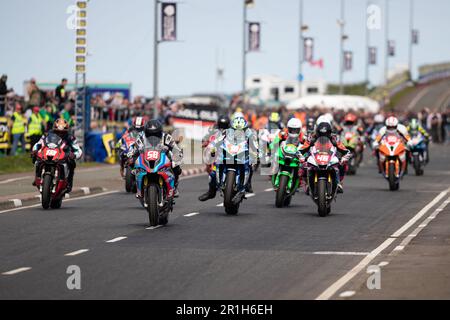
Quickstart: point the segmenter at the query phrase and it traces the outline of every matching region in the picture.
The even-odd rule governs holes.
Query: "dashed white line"
[[[378,266],[381,267],[382,267],[386,266],[390,263],[386,261],[383,261],[379,263]]]
[[[19,268],[5,272],[2,273],[2,275],[13,275],[30,270],[31,270],[31,267],[22,267],[20,268]]]
[[[353,297],[351,296],[355,295],[356,292],[354,291],[344,291],[346,292],[342,292],[339,296],[339,297],[344,298]]]
[[[163,226],[161,225],[156,225],[158,226],[154,226],[146,228],[146,230],[154,230],[159,228]]]
[[[254,197],[256,194],[254,193],[248,193],[250,194],[246,194],[245,197],[248,198]]]
[[[0,181],[0,184],[4,184],[12,182],[21,180],[30,179],[33,177],[31,176],[24,176],[26,177],[13,178],[5,180]]]
[[[65,254],[65,256],[75,256],[89,251],[89,249],[82,249],[68,253]]]
[[[117,237],[113,239],[105,241],[108,243],[112,243],[117,242],[128,238],[125,236],[119,236],[121,237]]]
[[[332,251],[316,251],[312,253],[316,255],[351,255],[362,256],[366,256],[370,253],[368,252],[350,252]]]
[[[269,188],[264,190],[265,192],[269,192],[275,190],[273,188]]]
[[[222,207],[225,205],[222,203],[220,203],[215,206],[217,207]]]
[[[190,217],[200,214],[199,212],[192,212],[194,213],[185,214],[184,216],[186,217]]]

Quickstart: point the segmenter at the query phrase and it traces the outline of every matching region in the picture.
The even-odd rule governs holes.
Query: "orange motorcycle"
[[[388,181],[390,190],[393,191],[398,190],[400,185],[400,181],[406,169],[407,162],[406,160],[407,150],[403,140],[399,135],[395,134],[386,134],[380,142],[379,153],[379,166],[383,175]]]

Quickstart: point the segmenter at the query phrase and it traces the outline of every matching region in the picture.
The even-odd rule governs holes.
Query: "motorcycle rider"
[[[347,113],[345,116],[343,121],[341,125],[341,131],[347,128],[351,130],[355,128],[361,137],[363,137],[364,133],[364,129],[358,122],[358,118],[355,114],[351,113]]]
[[[179,193],[178,189],[179,177],[182,172],[181,166],[183,158],[183,152],[171,135],[167,133],[163,132],[163,128],[161,122],[158,120],[154,119],[146,122],[144,129],[144,133],[137,139],[135,144],[133,144],[130,151],[127,155],[129,159],[129,164],[134,164],[139,155],[143,152],[146,145],[150,144],[149,138],[154,137],[159,138],[161,143],[166,147],[169,152],[168,155],[172,162],[172,170],[174,174],[175,181],[174,182],[174,197],[178,197]],[[142,198],[142,185],[143,175],[137,175],[137,189],[136,198]]]
[[[216,138],[222,134],[225,130],[229,129],[230,125],[230,118],[226,115],[221,115],[218,119],[216,125],[212,127],[212,129],[203,140],[203,147],[207,148],[210,143],[210,137],[215,136]],[[208,164],[209,178],[209,188],[207,192],[201,195],[198,199],[203,202],[211,199],[215,198],[217,189],[216,184],[216,171],[212,169],[211,170]]]
[[[266,128],[269,132],[273,130],[280,130],[284,128],[284,126],[281,120],[280,114],[277,112],[272,112],[270,115]]]
[[[340,142],[336,134],[333,133],[333,128],[328,118],[319,118],[316,127],[316,132],[312,135],[310,140],[306,141],[304,145],[300,149],[301,154],[300,156],[300,160],[303,164],[309,155],[310,148],[313,146],[320,137],[327,137],[338,151],[337,155],[340,158],[339,167],[337,174],[338,181],[337,188],[338,193],[343,193],[343,187],[342,185],[347,168],[347,162],[351,159],[352,155],[350,151]],[[302,175],[306,174],[304,171]]]
[[[226,138],[227,134],[229,130],[233,130],[236,135],[242,134],[247,141],[249,149],[249,157],[250,159],[249,172],[245,172],[248,176],[248,181],[244,184],[244,188],[239,191],[232,200],[235,203],[239,203],[245,195],[245,192],[252,192],[251,187],[251,183],[253,168],[257,163],[258,157],[258,145],[256,133],[251,129],[249,128],[248,123],[241,112],[235,112],[232,116],[230,129],[223,131],[221,135],[217,137],[210,143],[209,148],[209,153],[213,159],[216,155],[217,148]],[[211,182],[211,188],[215,188],[217,191],[217,179]],[[208,195],[208,199],[202,201],[214,198],[217,192],[212,192]]]
[[[36,159],[37,153],[45,143],[46,137],[51,134],[55,134],[59,136],[66,144],[70,149],[70,153],[67,162],[69,170],[67,180],[68,184],[67,188],[66,193],[70,193],[72,189],[73,185],[73,181],[74,173],[76,166],[76,160],[80,159],[83,153],[79,145],[75,136],[69,133],[69,123],[65,119],[59,118],[54,122],[52,130],[42,136],[38,142],[33,146],[32,151],[32,158],[35,165],[36,176],[33,182],[34,187],[36,185],[36,181],[40,176],[40,172],[38,172],[39,164],[38,160]]]
[[[315,127],[316,121],[313,117],[309,117],[306,121],[306,137],[309,141],[309,139],[315,131]]]
[[[116,144],[116,148],[120,150],[119,154],[120,162],[120,174],[123,179],[124,177],[124,171],[127,158],[126,157],[126,139],[129,137],[136,141],[143,133],[145,122],[144,117],[139,116],[134,118],[131,125],[125,132]]]
[[[386,134],[396,134],[400,136],[404,141],[406,145],[407,155],[407,159],[404,165],[404,174],[407,174],[408,170],[409,154],[409,150],[411,142],[411,139],[407,129],[404,125],[400,124],[398,119],[393,116],[387,118],[385,122],[385,126],[381,128],[375,140],[372,145],[372,149],[374,150],[376,156],[379,169],[379,173],[382,173],[382,168],[379,162],[379,144],[380,142]]]
[[[385,117],[381,114],[376,114],[374,117],[374,121],[372,125],[367,129],[366,134],[367,137],[370,142],[370,147],[372,147],[373,142],[374,142],[379,131],[384,125],[385,121]]]
[[[429,144],[431,137],[427,131],[421,126],[419,120],[415,118],[411,119],[407,127],[408,133],[412,136],[417,135],[415,134],[420,133],[424,136],[426,145],[426,149],[425,154],[426,154],[425,159],[426,163],[429,163]]]

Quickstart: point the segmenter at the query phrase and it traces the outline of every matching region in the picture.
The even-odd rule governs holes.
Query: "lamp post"
[[[340,59],[340,65],[339,86],[339,94],[343,95],[343,84],[344,62],[344,55],[343,57],[344,49],[344,42],[347,38],[344,33],[345,32],[344,27],[345,29],[345,0],[341,0],[340,5],[341,3],[341,17],[338,23],[340,27],[340,51],[339,55]]]
[[[158,48],[159,44],[158,35],[158,6],[160,2],[159,0],[154,0],[154,42],[153,46],[154,54],[153,69],[154,67],[153,78],[153,93],[154,97],[153,102],[154,103],[153,108],[153,118],[157,119],[158,115],[158,108],[157,106],[159,101],[158,92]]]

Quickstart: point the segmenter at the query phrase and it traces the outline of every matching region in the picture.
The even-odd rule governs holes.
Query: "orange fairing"
[[[399,156],[403,154],[406,150],[405,146],[401,138],[395,135],[390,135],[383,139],[379,148],[379,151],[386,156]]]

